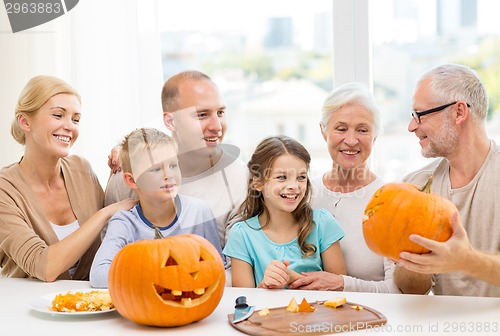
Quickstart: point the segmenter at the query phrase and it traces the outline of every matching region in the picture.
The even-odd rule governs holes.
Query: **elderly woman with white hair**
[[[326,142],[332,161],[331,169],[311,181],[314,189],[312,201],[312,208],[324,208],[330,211],[337,220],[345,232],[345,236],[341,242],[341,246],[346,266],[347,275],[338,275],[326,272],[311,272],[291,284],[288,288],[346,291],[400,293],[394,285],[392,277],[395,266],[391,261],[371,252],[365,243],[362,231],[362,220],[365,208],[375,191],[386,183],[369,169],[367,162],[379,131],[379,109],[371,93],[366,86],[360,83],[347,83],[335,89],[324,101],[322,118],[320,125],[321,132]]]

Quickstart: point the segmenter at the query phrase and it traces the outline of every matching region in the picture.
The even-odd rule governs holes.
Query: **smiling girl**
[[[236,223],[231,230],[223,253],[231,258],[232,268],[232,285],[238,287],[285,288],[297,273],[323,270],[339,274],[345,274],[345,267],[339,241],[345,234],[330,213],[322,209],[312,210],[309,204],[311,189],[308,173],[310,162],[310,155],[300,143],[286,136],[275,136],[263,140],[257,147],[248,164],[249,172],[248,190],[246,199],[242,206],[243,221]]]

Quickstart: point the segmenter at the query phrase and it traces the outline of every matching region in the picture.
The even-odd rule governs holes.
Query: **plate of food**
[[[116,311],[110,297],[108,290],[86,289],[79,290],[71,290],[63,292],[47,294],[40,297],[36,298],[31,301],[31,308],[37,311],[54,315],[91,315],[107,313]]]

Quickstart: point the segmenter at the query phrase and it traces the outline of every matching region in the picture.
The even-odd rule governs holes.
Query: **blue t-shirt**
[[[304,272],[320,271],[324,269],[320,254],[330,247],[332,244],[344,237],[343,231],[333,216],[326,209],[315,209],[313,212],[314,228],[305,241],[315,245],[317,249],[315,253],[306,258],[302,258],[303,254],[299,246],[297,237],[288,243],[280,244],[274,242],[267,237],[261,227],[257,216],[251,218],[245,221],[235,223],[230,232],[228,240],[223,250],[223,252],[226,256],[239,259],[248,263],[252,266],[256,285],[260,283],[263,279],[266,268],[272,260],[289,260],[290,264],[289,268],[299,273]]]
[[[91,267],[90,274],[90,280],[92,287],[103,288],[107,288],[108,284],[108,273],[112,260],[121,248],[128,244],[139,240],[148,239],[154,239],[155,235],[154,226],[143,214],[139,204],[129,210],[121,210],[115,213],[108,223],[107,231],[102,243],[96,254]],[[219,253],[226,265],[225,257],[222,252],[217,226],[212,212],[210,208],[205,202],[200,199],[183,195],[177,195],[175,199],[175,204],[177,215],[171,224],[167,227],[159,228],[164,237],[188,233],[200,235],[212,243]]]

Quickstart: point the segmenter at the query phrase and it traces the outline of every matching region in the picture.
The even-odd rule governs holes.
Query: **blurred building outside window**
[[[335,74],[340,72],[343,64],[333,62],[344,44],[354,40],[369,41],[369,71],[361,66],[361,78],[371,78],[371,85],[382,112],[383,129],[376,142],[370,163],[377,174],[389,181],[399,180],[406,174],[430,161],[421,157],[418,141],[408,130],[414,85],[419,75],[430,67],[449,62],[466,64],[477,70],[485,83],[490,97],[488,128],[489,136],[500,142],[499,108],[500,100],[500,80],[495,77],[500,67],[500,27],[495,16],[500,8],[500,2],[485,0],[397,0],[357,1],[347,10],[338,11],[339,6],[350,6],[341,0],[291,0],[255,1],[248,3],[225,0],[202,1],[186,0],[180,3],[158,0],[164,79],[182,70],[197,69],[209,74],[219,86],[227,106],[228,131],[225,141],[240,146],[245,162],[249,158],[258,142],[268,135],[285,134],[298,140],[310,151],[312,158],[311,175],[321,174],[330,168],[331,161],[318,125],[321,115],[321,104],[335,84]],[[353,22],[353,35],[345,36],[340,32],[334,33],[334,20],[340,19]],[[353,59],[365,58],[366,49],[357,54],[355,45]],[[366,11],[369,21],[364,23],[358,11]]]

